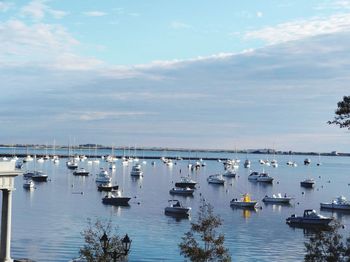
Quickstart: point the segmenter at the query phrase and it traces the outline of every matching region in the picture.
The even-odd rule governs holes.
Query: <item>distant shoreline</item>
[[[118,146],[113,147],[113,150],[126,150],[149,151],[167,151],[190,152],[197,152],[220,153],[233,153],[248,154],[285,155],[293,155],[328,156],[345,156],[349,157],[350,153],[326,152],[310,152],[288,151],[283,151],[271,149],[252,149],[240,150],[218,149],[191,149],[181,148],[159,147],[134,147]],[[0,144],[0,148],[22,148],[45,149],[51,150],[54,149],[68,149],[69,147],[68,145],[52,145],[30,144]],[[112,146],[108,146],[92,144],[81,144],[83,145],[71,146],[70,147],[73,150],[82,149],[97,149],[112,150],[112,149]],[[6,156],[11,154],[0,154]]]

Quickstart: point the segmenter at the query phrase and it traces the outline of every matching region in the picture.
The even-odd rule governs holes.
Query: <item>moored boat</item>
[[[96,182],[99,183],[109,183],[111,182],[111,178],[106,170],[102,169],[98,175],[97,174]]]
[[[119,188],[119,186],[117,185],[113,185],[110,183],[107,183],[103,184],[98,184],[97,189],[98,187],[98,191],[109,191],[118,190]]]
[[[225,177],[235,178],[236,176],[236,172],[232,169],[228,169],[221,175]]]
[[[269,175],[270,174],[264,173],[260,173],[256,180],[257,182],[272,183],[274,179],[274,178]]]
[[[195,187],[197,183],[197,182],[193,180],[189,177],[181,177],[180,182],[176,182],[175,185],[177,187],[184,188],[188,187],[191,188],[195,188]]]
[[[230,201],[230,205],[234,207],[249,208],[255,208],[256,204],[257,206],[257,201],[251,200],[250,195],[245,193],[241,199],[233,199]]]
[[[132,197],[128,197],[122,196],[120,191],[118,190],[110,192],[102,199],[102,203],[105,204],[107,204],[119,206],[126,206],[130,205],[128,203],[131,198]]]
[[[191,207],[185,207],[181,204],[179,200],[169,200],[169,206],[165,208],[165,214],[183,215],[188,216],[191,209]]]
[[[320,203],[320,207],[323,209],[341,210],[346,210],[350,211],[350,201],[349,201],[343,196],[339,196],[330,203],[324,202],[325,203]]]
[[[195,190],[188,187],[184,188],[172,188],[169,192],[170,194],[185,195],[193,195],[194,191]]]
[[[143,173],[141,169],[141,165],[139,164],[135,164],[132,168],[132,169],[130,173],[131,176],[142,176]]]
[[[311,188],[313,187],[315,183],[314,179],[311,178],[307,178],[309,179],[306,179],[300,182],[301,187],[307,188]]]
[[[274,194],[270,197],[266,195],[262,200],[263,202],[268,203],[285,204],[289,204],[292,199],[294,198],[290,197],[289,197],[285,194],[283,197],[280,192],[276,195]]]
[[[23,185],[23,188],[26,189],[33,189],[34,187],[34,182],[30,179],[26,179]]]
[[[326,226],[334,219],[331,217],[326,217],[319,214],[314,210],[310,209],[306,209],[308,210],[304,210],[304,212],[303,216],[298,216],[294,214],[289,217],[286,219],[286,223],[293,225],[293,224],[302,225],[315,225]]]
[[[217,174],[213,175],[211,175],[207,178],[207,182],[210,184],[217,184],[222,185],[226,182],[225,181],[222,176],[223,175]]]
[[[89,171],[88,171],[83,168],[78,169],[80,170],[75,170],[73,173],[73,175],[78,176],[87,176],[89,175]]]

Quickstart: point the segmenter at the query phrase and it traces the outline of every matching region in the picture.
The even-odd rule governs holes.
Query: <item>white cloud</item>
[[[50,14],[53,18],[60,19],[68,14],[67,12],[61,10],[57,10],[50,8],[46,3],[49,1],[45,0],[33,0],[28,4],[22,7],[20,12],[22,16],[26,16],[38,21],[42,20],[46,15],[46,14]]]
[[[348,31],[350,30],[350,14],[349,13],[345,14],[339,14],[328,17],[323,18],[317,17],[307,20],[300,20],[292,22],[283,23],[276,26],[265,27],[265,28],[253,31],[247,32],[244,37],[246,39],[261,39],[265,41],[270,44],[274,44],[306,38],[307,37],[339,32]]]
[[[261,11],[257,11],[259,12],[256,12],[256,16],[259,18],[263,17],[263,13]]]
[[[86,11],[88,12],[84,12],[82,13],[86,16],[93,17],[99,17],[106,16],[107,14],[107,13],[100,11]]]
[[[322,10],[337,9],[335,10],[344,9],[350,9],[350,1],[348,0],[338,0],[334,1],[326,1],[322,2],[317,5],[316,5],[315,9],[318,10]]]
[[[74,54],[74,49],[81,44],[77,40],[68,33],[65,28],[59,25],[54,25],[39,23],[28,25],[19,20],[10,20],[0,24],[0,58],[1,62],[0,66],[19,65],[29,63],[33,63],[47,67],[54,68],[58,68],[66,70],[85,70],[100,67],[103,63],[97,59],[80,57],[80,56]]]
[[[0,12],[6,12],[11,9],[14,5],[13,3],[4,2],[0,2]]]
[[[172,22],[171,22],[170,26],[172,27],[170,28],[177,29],[189,29],[193,27],[185,23],[178,21],[174,21]]]

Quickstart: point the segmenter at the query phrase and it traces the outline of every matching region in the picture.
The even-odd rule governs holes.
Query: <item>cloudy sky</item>
[[[350,152],[350,132],[326,124],[333,116],[337,101],[350,93],[350,0],[323,1],[273,0],[230,1],[182,0],[164,1],[106,0],[102,1],[82,0],[39,0],[0,1],[0,125],[0,143],[52,143],[67,144],[70,137],[77,143],[98,143],[107,145],[152,146],[218,149],[273,148],[281,150]]]

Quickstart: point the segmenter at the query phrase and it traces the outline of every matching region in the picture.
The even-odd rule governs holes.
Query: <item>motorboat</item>
[[[222,175],[222,176],[227,177],[234,178],[236,177],[236,173],[235,171],[231,169],[227,169]]]
[[[233,199],[230,201],[230,205],[234,207],[249,208],[255,208],[256,204],[257,206],[257,201],[251,200],[250,195],[245,193],[241,199]]]
[[[309,179],[306,179],[300,182],[301,187],[307,188],[311,188],[313,187],[315,183],[314,179],[311,178],[307,178]]]
[[[26,178],[33,178],[31,177],[36,176],[44,173],[41,171],[33,170],[35,171],[25,171],[27,172],[23,173],[23,177]]]
[[[132,197],[128,197],[122,196],[120,191],[118,190],[114,190],[116,191],[108,192],[108,194],[102,199],[102,203],[105,204],[120,206],[126,206],[130,205],[128,203],[131,198]]]
[[[169,207],[168,205],[165,209],[165,214],[183,215],[188,216],[191,209],[191,207],[186,207],[182,206],[182,205],[179,200],[169,200]]]
[[[143,173],[141,169],[141,165],[139,164],[135,164],[132,168],[130,175],[133,176],[142,176]]]
[[[256,180],[258,182],[272,183],[274,179],[274,178],[269,175],[270,174],[264,173],[260,173]]]
[[[76,160],[72,159],[66,162],[66,164],[67,168],[70,169],[77,169],[78,167],[78,162],[77,164]]]
[[[177,187],[184,188],[188,187],[192,189],[196,187],[197,182],[193,180],[189,177],[181,177],[180,182],[176,182],[175,185]]]
[[[99,183],[109,183],[111,182],[111,178],[106,170],[102,169],[98,175],[97,174],[96,182]]]
[[[244,168],[250,168],[251,164],[250,160],[246,159],[244,163]]]
[[[117,185],[113,185],[110,183],[107,183],[103,184],[98,184],[97,189],[98,187],[98,191],[107,191],[118,190],[119,188],[119,186]]]
[[[312,161],[308,158],[307,157],[304,161],[304,165],[309,165],[311,162]]]
[[[248,180],[251,181],[256,181],[259,176],[259,173],[254,171],[255,172],[253,172],[248,176]]]
[[[47,182],[48,177],[49,176],[40,171],[38,171],[33,175],[32,174],[31,179],[36,182]]]
[[[87,176],[89,175],[89,171],[88,171],[83,168],[78,169],[80,170],[75,170],[73,173],[73,175],[78,176]]]
[[[194,189],[192,188],[187,187],[185,188],[172,188],[169,192],[170,194],[183,195],[193,195],[194,191]]]
[[[23,185],[23,188],[26,189],[33,189],[35,185],[34,186],[34,182],[30,179],[26,179]]]
[[[331,217],[326,217],[319,214],[314,210],[310,209],[306,209],[308,210],[304,210],[304,212],[303,216],[298,216],[294,214],[292,215],[286,219],[286,223],[293,225],[293,224],[300,225],[315,225],[326,226],[334,219]]]
[[[294,198],[290,197],[289,197],[285,194],[283,197],[280,192],[276,195],[274,194],[271,196],[270,197],[266,195],[262,200],[262,201],[266,203],[283,204],[289,204],[292,199]]]
[[[293,161],[288,161],[286,164],[289,166],[293,167],[297,167],[297,163]]]
[[[116,165],[114,163],[110,163],[109,165],[109,169],[114,170],[116,169]]]
[[[330,203],[324,202],[325,203],[320,203],[321,208],[325,209],[340,210],[350,210],[350,201],[349,201],[343,196],[339,196],[331,202]]]
[[[272,167],[277,168],[278,167],[278,163],[276,159],[272,159],[270,162]]]
[[[213,175],[211,175],[207,178],[207,182],[210,184],[218,184],[222,185],[226,182],[225,181],[222,176],[223,175],[217,174]]]
[[[37,162],[40,163],[44,163],[44,161],[45,161],[43,157],[41,157],[37,159]]]
[[[23,162],[29,162],[33,161],[33,157],[31,155],[27,155],[27,156],[23,158]]]

